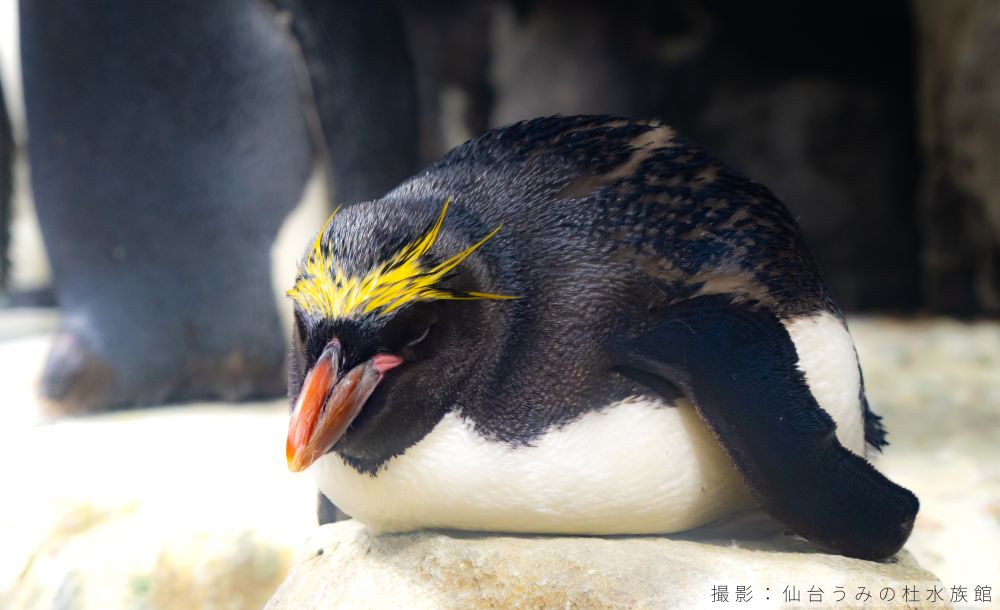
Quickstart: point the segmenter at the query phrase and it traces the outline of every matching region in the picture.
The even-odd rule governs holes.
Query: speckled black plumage
[[[445,199],[453,199],[451,225],[472,239],[502,224],[501,232],[476,255],[479,262],[489,261],[494,289],[525,297],[520,302],[488,305],[510,317],[522,331],[506,347],[506,369],[512,377],[524,366],[514,355],[549,340],[546,364],[577,340],[601,343],[616,333],[633,332],[656,320],[655,310],[700,293],[726,292],[738,301],[756,301],[783,317],[826,311],[840,315],[819,276],[799,230],[786,208],[763,186],[750,181],[663,125],[598,116],[541,118],[498,129],[459,147],[384,198],[404,210],[408,218],[420,218],[417,231],[404,232],[393,240],[376,238],[372,230],[340,246],[347,259],[371,265],[371,241],[387,244],[378,254],[387,254],[429,224]],[[499,437],[526,441],[549,426],[576,416],[592,369],[605,363],[580,362],[548,397],[518,396],[533,412],[532,418],[513,413],[509,422],[491,406],[490,432]],[[875,418],[870,419],[868,440],[875,446],[884,445],[884,433]],[[554,403],[550,416],[538,417],[535,402]]]
[[[656,284],[668,302],[697,292],[711,278],[723,275],[733,278],[746,293],[764,301],[782,316],[825,310],[837,311],[820,279],[797,226],[785,207],[764,187],[746,179],[665,126],[600,117],[540,118],[494,131],[457,149],[399,190],[416,194],[451,193],[488,225],[494,222],[547,239],[568,240],[586,247],[586,258],[601,265],[620,263],[641,266],[642,275]]]

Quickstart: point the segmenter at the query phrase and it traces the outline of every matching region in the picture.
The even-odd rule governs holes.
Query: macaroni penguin
[[[886,444],[884,426],[868,406],[853,341],[792,216],[768,189],[743,177],[661,123],[599,116],[544,117],[497,129],[460,146],[386,195],[336,212],[309,247],[289,295],[295,303],[295,328],[290,360],[291,419],[285,452],[292,471],[311,470],[328,499],[376,532],[434,528],[536,533],[591,534],[669,533],[690,529],[743,509],[760,507],[790,530],[834,552],[872,560],[892,556],[909,537],[918,508],[918,498],[877,471],[864,456]]]

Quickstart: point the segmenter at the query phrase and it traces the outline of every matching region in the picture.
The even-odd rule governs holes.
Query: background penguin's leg
[[[623,339],[616,358],[626,373],[631,368],[657,375],[681,388],[718,439],[762,506],[773,516],[804,537],[845,555],[871,559],[883,559],[898,551],[909,536],[919,504],[914,494],[888,480],[865,460],[842,447],[834,435],[835,422],[819,407],[798,367],[794,343],[777,317],[761,306],[732,303],[728,294],[695,298],[670,307],[658,327],[634,339]]]
[[[2,86],[0,86],[0,294],[6,291],[9,279],[9,265],[10,231],[12,219],[13,195],[13,165],[14,147],[11,122],[7,113]]]
[[[308,72],[316,110],[328,153],[327,157],[337,202],[347,204],[380,196],[417,171],[418,120],[413,66],[407,41],[395,3],[385,0],[280,0],[275,4],[292,10],[292,32],[298,41]]]
[[[58,301],[62,311],[61,328],[43,374],[43,392],[66,412],[193,399],[242,399],[283,394],[285,345],[269,278],[271,245],[287,213],[296,206],[314,161],[296,74],[293,40],[267,3],[238,0],[177,0],[163,4],[123,0],[27,0],[20,4],[22,55],[33,188],[41,230],[51,260]]]

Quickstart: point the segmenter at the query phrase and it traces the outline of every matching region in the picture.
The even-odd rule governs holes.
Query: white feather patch
[[[819,404],[837,423],[836,435],[842,445],[857,455],[865,456],[864,423],[863,412],[860,400],[860,372],[852,338],[843,322],[832,314],[825,312],[819,314],[794,318],[783,322],[792,339],[799,358],[798,368],[804,373],[808,386]]]
[[[745,486],[716,441],[687,401],[680,400],[675,408],[651,398],[632,398],[583,415],[580,419],[542,435],[530,446],[514,447],[480,437],[471,424],[452,411],[422,440],[389,462],[374,476],[357,473],[335,454],[327,454],[311,467],[321,490],[341,509],[376,531],[401,531],[422,528],[446,528],[491,531],[588,534],[667,533],[690,529],[755,504]]]

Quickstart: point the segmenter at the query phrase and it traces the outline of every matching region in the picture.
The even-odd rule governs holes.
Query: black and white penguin
[[[289,296],[295,301],[295,335],[290,362],[291,420],[286,451],[291,470],[312,470],[322,492],[342,510],[378,532],[431,528],[566,534],[644,534],[682,531],[758,505],[791,530],[833,551],[857,557],[882,559],[898,551],[910,534],[919,503],[912,493],[888,480],[865,460],[866,452],[886,444],[879,418],[868,409],[853,342],[790,213],[766,188],[743,177],[659,123],[595,116],[540,118],[495,130],[465,144],[383,197],[336,212],[310,246]]]

